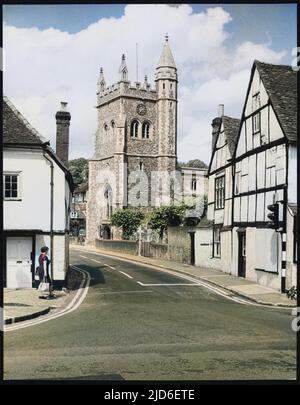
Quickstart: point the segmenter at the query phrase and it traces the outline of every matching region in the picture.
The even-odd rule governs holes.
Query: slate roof
[[[291,66],[283,65],[274,65],[265,63],[255,60],[254,63],[258,70],[261,78],[270,98],[285,134],[289,141],[293,142],[297,142],[297,72],[293,70]]]
[[[231,156],[233,156],[238,138],[239,132],[240,123],[240,119],[238,119],[226,116],[222,116],[222,120],[227,141],[229,149]]]
[[[23,144],[42,145],[45,141],[43,137],[32,127],[26,119],[14,106],[7,97],[3,97],[3,144]]]

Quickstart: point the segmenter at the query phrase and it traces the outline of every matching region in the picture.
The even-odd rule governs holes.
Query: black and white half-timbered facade
[[[296,72],[289,66],[273,65],[255,61],[253,65],[242,116],[238,140],[234,156],[233,171],[233,194],[232,219],[233,230],[232,247],[232,263],[231,270],[232,274],[250,279],[258,283],[284,292],[286,288],[296,284],[296,268],[297,248],[295,227],[297,212],[297,156],[296,152],[297,134],[297,99]],[[270,208],[274,203],[278,203],[278,216],[279,222],[276,230],[270,226]]]
[[[275,290],[283,292],[287,289],[297,285],[297,259],[298,255],[297,232],[297,97],[296,72],[289,66],[275,65],[254,61],[242,114],[241,120],[224,116],[224,112],[221,107],[219,116],[212,121],[213,133],[212,154],[208,172],[209,185],[207,215],[197,226],[195,234],[195,264],[204,267],[218,269],[236,276],[244,277]],[[278,210],[276,224],[268,218],[275,206]]]
[[[195,239],[196,239],[196,265],[223,270],[224,271],[230,273],[231,269],[232,215],[232,160],[238,135],[240,120],[233,118],[224,115],[224,108],[221,104],[219,112],[219,116],[214,119],[212,123],[213,130],[212,137],[212,154],[208,172],[208,197],[207,220],[201,222],[197,228]]]

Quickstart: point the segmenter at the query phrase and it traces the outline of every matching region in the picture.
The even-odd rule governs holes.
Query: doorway
[[[32,237],[7,237],[6,242],[6,284],[7,288],[32,288]]]
[[[190,232],[191,249],[190,264],[194,266],[195,264],[195,232]]]
[[[239,237],[238,244],[238,277],[246,277],[246,232],[244,231],[238,233],[238,239]]]

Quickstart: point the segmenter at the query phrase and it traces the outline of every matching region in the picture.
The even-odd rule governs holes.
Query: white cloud
[[[118,70],[122,53],[126,53],[130,80],[135,81],[135,46],[138,41],[139,49],[140,80],[146,73],[153,82],[155,67],[161,53],[165,32],[169,33],[171,46],[178,68],[179,84],[178,149],[180,161],[199,157],[208,163],[210,156],[211,132],[210,123],[215,114],[219,103],[225,104],[225,114],[239,117],[242,108],[250,70],[253,60],[257,59],[269,62],[280,63],[285,53],[272,50],[269,44],[240,43],[235,49],[227,49],[228,35],[225,25],[231,22],[231,16],[220,7],[207,8],[206,12],[193,13],[192,8],[186,4],[175,7],[164,5],[144,5],[126,5],[124,16],[117,18],[104,18],[75,34],[71,34],[54,29],[20,28],[4,25],[4,47],[5,51],[4,92],[36,128],[55,146],[55,114],[61,101],[68,101],[72,117],[70,131],[71,158],[82,156],[90,157],[93,153],[96,124],[96,84],[100,66],[103,66],[107,83],[111,84],[118,80]]]

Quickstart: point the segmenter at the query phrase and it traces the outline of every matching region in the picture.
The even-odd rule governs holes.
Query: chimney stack
[[[224,114],[224,104],[219,104],[218,117],[220,117],[221,118]]]
[[[212,150],[214,150],[215,145],[217,137],[218,132],[222,121],[222,117],[224,114],[224,106],[223,104],[219,104],[218,113],[218,117],[214,118],[212,121]]]
[[[61,102],[61,107],[59,111],[58,110],[55,116],[56,120],[56,154],[61,161],[67,166],[69,158],[69,129],[71,117],[70,113],[67,110],[67,102]]]

